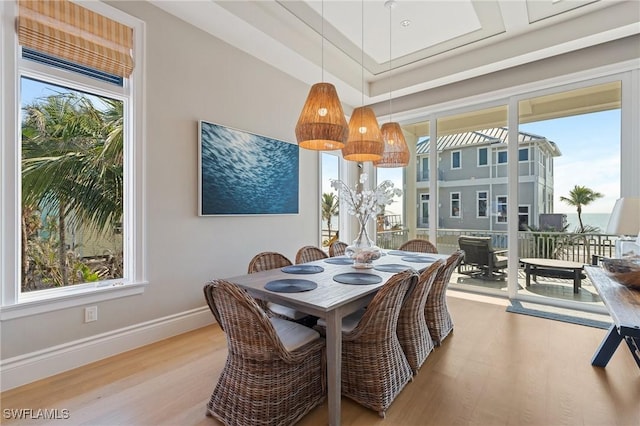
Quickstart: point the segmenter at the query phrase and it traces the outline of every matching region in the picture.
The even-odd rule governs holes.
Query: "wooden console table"
[[[591,365],[601,367],[605,367],[620,343],[624,338],[636,362],[640,368],[640,291],[628,288],[612,279],[599,267],[586,265],[585,270],[608,310],[613,321],[612,325],[593,357]]]

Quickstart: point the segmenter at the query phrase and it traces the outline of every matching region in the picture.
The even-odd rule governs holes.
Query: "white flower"
[[[395,196],[402,196],[402,189],[394,188],[394,184],[390,181],[386,180],[381,183],[373,190],[363,188],[364,184],[368,178],[368,174],[364,173],[360,175],[358,186],[353,189],[348,186],[341,180],[331,180],[331,186],[338,191],[342,205],[346,205],[349,214],[357,217],[361,224],[365,224],[370,219],[383,211],[384,206],[392,203]]]

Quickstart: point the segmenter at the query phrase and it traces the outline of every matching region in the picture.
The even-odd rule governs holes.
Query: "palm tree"
[[[580,233],[584,233],[585,231],[581,216],[583,206],[586,206],[596,200],[603,197],[604,195],[584,186],[575,185],[573,189],[569,193],[569,197],[560,196],[560,200],[572,206],[575,206],[577,211],[580,228]]]
[[[101,234],[107,231],[113,223],[122,221],[123,183],[122,159],[123,141],[122,102],[103,99],[104,109],[97,109],[87,96],[70,93],[62,93],[47,97],[25,107],[22,129],[22,158],[23,212],[38,209],[46,214],[56,211],[58,218],[58,258],[62,285],[68,285],[65,236],[68,227],[76,228],[81,226]]]
[[[339,214],[339,198],[333,193],[323,193],[322,196],[321,209],[322,215],[322,219],[327,221],[328,231],[330,239],[331,237],[331,221],[332,217]]]

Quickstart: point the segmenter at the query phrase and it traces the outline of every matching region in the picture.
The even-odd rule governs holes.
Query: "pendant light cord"
[[[392,68],[392,14],[393,4],[390,4],[389,7],[389,122],[392,122],[392,80],[391,76]]]
[[[362,22],[361,31],[361,44],[362,42],[361,51],[361,88],[362,102],[362,106],[364,106],[364,0],[362,0],[361,7],[361,18]]]
[[[324,0],[322,0],[321,5],[321,71],[321,81],[324,82]]]

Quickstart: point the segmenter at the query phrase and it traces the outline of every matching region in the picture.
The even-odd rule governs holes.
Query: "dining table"
[[[446,259],[448,255],[440,254],[407,252],[396,250],[383,250],[380,258],[373,261],[370,269],[353,268],[353,260],[345,256],[332,257],[299,265],[226,278],[224,279],[245,289],[255,298],[291,307],[298,311],[324,319],[326,323],[327,380],[328,424],[338,426],[341,421],[341,368],[342,346],[342,318],[367,305],[378,291],[395,273],[411,268],[419,272],[425,269],[438,259]],[[296,290],[296,283],[301,284],[302,291]]]

